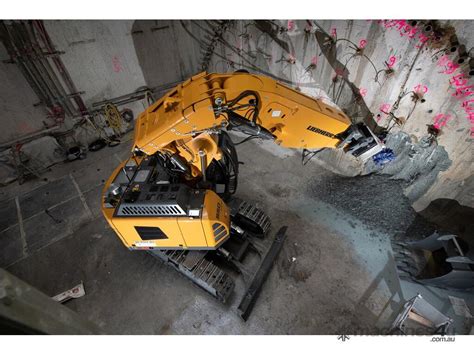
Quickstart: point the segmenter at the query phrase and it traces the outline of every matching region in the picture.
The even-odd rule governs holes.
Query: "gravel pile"
[[[329,173],[328,176],[311,184],[308,191],[314,198],[319,199],[352,216],[362,221],[369,227],[389,234],[406,233],[417,239],[425,233],[428,233],[434,228],[412,208],[409,200],[403,193],[404,182],[397,180],[392,180],[386,175],[370,175],[348,178]]]

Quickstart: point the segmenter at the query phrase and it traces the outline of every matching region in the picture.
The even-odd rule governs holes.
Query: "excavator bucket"
[[[436,231],[433,234],[419,241],[407,242],[392,241],[392,247],[399,277],[405,280],[412,281],[432,286],[449,289],[467,289],[474,288],[474,249],[464,240],[455,235],[449,234],[441,234]]]

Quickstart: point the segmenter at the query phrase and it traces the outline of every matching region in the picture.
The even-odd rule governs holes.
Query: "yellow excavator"
[[[239,71],[234,73],[220,74],[203,72],[183,82],[146,109],[136,120],[133,146],[130,158],[120,164],[106,182],[102,195],[102,211],[107,221],[126,247],[132,250],[145,250],[170,265],[224,303],[233,292],[235,284],[231,274],[243,275],[245,290],[237,311],[244,320],[248,318],[263,283],[285,239],[287,226],[281,227],[269,244],[264,242],[271,223],[265,212],[249,202],[233,197],[237,187],[239,163],[235,146],[227,132],[233,130],[247,135],[247,139],[258,138],[272,141],[283,147],[309,150],[325,148],[341,148],[357,157],[373,150],[381,143],[365,125],[351,124],[350,118],[340,110],[308,96],[268,77]],[[248,253],[258,257],[248,257],[250,263],[245,263]]]

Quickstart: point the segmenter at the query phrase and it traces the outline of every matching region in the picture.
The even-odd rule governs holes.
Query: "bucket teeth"
[[[457,256],[460,252],[460,247],[455,236],[450,234],[444,235],[434,232],[429,236],[421,240],[404,242],[402,241],[392,241],[393,256],[399,277],[403,279],[423,284],[450,289],[468,289],[474,287],[474,270],[467,267],[462,263],[453,262],[453,254],[456,261],[460,260]],[[470,265],[470,259],[466,258],[466,259]]]

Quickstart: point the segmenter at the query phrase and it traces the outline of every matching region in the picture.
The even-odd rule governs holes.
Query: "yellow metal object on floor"
[[[104,106],[104,113],[106,120],[107,124],[111,127],[116,135],[119,136],[121,135],[122,125],[122,118],[120,113],[117,108],[114,104],[109,103]]]

